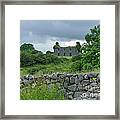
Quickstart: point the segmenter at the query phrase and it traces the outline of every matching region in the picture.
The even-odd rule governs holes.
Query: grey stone
[[[68,90],[73,91],[77,90],[76,89],[76,86],[78,85],[74,84],[69,86],[68,85]]]
[[[51,78],[54,80],[57,80],[57,74],[53,73],[55,74],[52,74]]]
[[[86,91],[87,90],[88,90],[92,87],[88,85],[84,87]]]
[[[56,73],[58,78],[60,75],[61,77],[62,73]]]
[[[80,80],[77,78],[75,78],[75,83],[78,84],[80,83]]]
[[[81,97],[82,93],[83,92],[75,92],[74,94],[74,98]]]
[[[61,84],[60,83],[56,83],[56,85],[59,87],[57,88],[61,88]]]
[[[58,82],[60,82],[61,80],[58,76],[56,80]]]
[[[80,83],[84,86],[86,86],[86,85],[90,84],[89,80],[84,80]]]
[[[94,90],[95,89],[91,87],[87,90],[90,92],[93,92]]]
[[[78,90],[78,91],[83,89],[82,85],[79,83],[77,88]]]
[[[84,79],[88,79],[88,75],[86,73],[84,76]]]
[[[67,98],[68,99],[72,100],[73,98],[73,96],[72,95],[68,95]]]
[[[61,80],[59,81],[62,85],[64,83],[64,79],[58,78]]]
[[[69,78],[67,76],[64,81],[67,83],[69,83]]]
[[[65,76],[69,78],[73,76],[72,74],[68,74]]]
[[[79,76],[78,74],[78,80],[81,81],[84,79],[84,76],[80,74]]]
[[[91,98],[95,98],[100,97],[99,93],[90,93],[90,96]]]
[[[100,90],[95,90],[92,92],[96,93],[100,93]]]
[[[56,83],[58,81],[55,79],[51,79],[51,83]]]
[[[65,94],[67,94],[66,89],[62,88],[64,89],[60,89],[60,93],[61,92]]]
[[[26,79],[24,79],[23,82],[25,85],[30,83],[32,81],[30,81]]]
[[[97,83],[91,83],[90,86],[94,86],[93,87],[97,86]]]
[[[73,98],[73,100],[82,100],[84,99],[80,96],[81,97]]]
[[[90,97],[90,92],[87,92],[82,94],[82,98],[86,98]]]
[[[70,84],[74,84],[75,82],[75,77],[71,77],[70,80]]]
[[[78,77],[78,74],[73,74],[73,77]]]
[[[64,77],[63,73],[62,75],[59,76],[59,78],[63,79]]]
[[[67,92],[67,95],[73,95],[73,92]]]
[[[95,73],[91,73],[87,74],[87,75],[89,79],[91,78],[94,78],[98,75]]]
[[[98,80],[96,80],[98,84],[99,82],[100,84],[100,75],[98,75],[96,79]]]
[[[68,88],[68,83],[66,82],[63,83],[64,88]]]
[[[32,80],[34,77],[31,75],[27,75],[26,78],[28,80]]]
[[[43,75],[44,79],[49,79],[49,75],[44,75],[44,77]]]
[[[66,92],[65,95],[66,98],[69,99],[73,99],[73,95],[72,97],[73,93],[74,92]]]

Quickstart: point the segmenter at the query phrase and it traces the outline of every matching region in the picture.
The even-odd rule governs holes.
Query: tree
[[[90,68],[93,69],[97,66],[98,67],[100,67],[100,25],[96,26],[92,29],[90,29],[90,33],[88,33],[85,37],[85,39],[87,43],[85,44],[81,47],[82,53],[82,59],[84,62],[85,65],[86,63],[85,67],[86,65],[90,66],[86,68]],[[91,66],[93,67],[90,67]]]
[[[53,52],[49,51],[47,51],[46,54],[53,54]]]
[[[27,44],[25,43],[21,45],[20,50],[23,51],[34,51],[35,50],[32,44]]]
[[[96,26],[92,29],[90,29],[90,32],[86,34],[85,38],[86,42],[87,43],[82,44],[82,46],[79,45],[79,43],[76,43],[77,48],[80,50],[80,55],[76,56],[72,58],[72,61],[75,62],[72,67],[73,67],[77,70],[94,70],[95,68],[99,68],[100,66],[100,25],[99,25],[97,26]],[[75,65],[76,64],[78,65]]]
[[[43,65],[53,63],[53,64],[57,64],[61,62],[62,60],[60,59],[51,52],[49,51],[46,52],[46,54],[44,54],[40,51],[35,50],[35,49],[32,44],[28,44],[24,43],[26,44],[21,45],[20,50],[20,66],[22,67],[33,66],[37,64],[39,64]],[[56,43],[57,45],[59,44],[57,43]]]

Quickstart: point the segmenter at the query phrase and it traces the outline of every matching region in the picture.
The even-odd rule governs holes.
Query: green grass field
[[[40,76],[42,74],[50,74],[56,72],[54,73],[59,72],[71,72],[71,68],[69,67],[71,67],[71,63],[69,62],[65,63],[57,64],[58,65],[54,64],[42,65],[38,65],[27,67],[21,68],[20,72],[21,76],[27,75],[28,74],[32,74],[38,76]]]
[[[95,69],[91,71],[92,70],[87,71],[89,70],[79,71],[75,71],[75,72],[71,70],[71,68],[72,62],[70,61],[66,61],[68,62],[61,63],[56,65],[56,64],[41,65],[37,65],[28,67],[21,68],[20,71],[20,75],[23,76],[28,74],[32,74],[36,76],[39,76],[45,74],[50,74],[58,72],[64,73],[62,72],[71,73],[87,73],[92,72],[97,73],[101,71],[99,69]]]
[[[23,100],[64,100],[64,94],[62,92],[58,92],[58,87],[56,85],[52,85],[51,88],[47,88],[49,87],[47,85],[43,83],[44,84],[39,85],[41,84],[37,84],[34,88],[34,85],[30,85],[21,89],[20,94],[20,99]]]

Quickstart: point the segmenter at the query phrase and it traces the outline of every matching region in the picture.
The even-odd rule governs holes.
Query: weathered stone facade
[[[76,47],[72,46],[73,47],[68,46],[70,47],[60,47],[54,48],[54,54],[58,56],[75,56],[79,54],[79,53]]]

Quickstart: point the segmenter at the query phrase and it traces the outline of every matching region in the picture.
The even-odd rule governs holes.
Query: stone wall
[[[59,90],[63,92],[65,97],[65,99],[74,100],[81,100],[85,99],[90,100],[88,99],[99,100],[100,98],[100,78],[99,74],[94,73],[86,74],[63,74],[57,73],[59,74],[45,75],[44,77],[44,81],[45,79],[46,83],[49,87],[53,84],[56,84],[59,88]]]
[[[49,88],[54,84],[58,86],[59,87],[59,91],[57,92],[61,92],[64,93],[64,96],[66,100],[85,100],[83,99],[90,100],[99,100],[100,98],[100,75],[97,73],[81,74],[72,74],[54,73],[56,74],[48,75],[44,75],[42,78],[44,82],[44,83],[48,85],[48,89]],[[26,77],[24,78],[26,79],[21,78],[21,83],[27,84],[32,82],[34,83],[36,78],[35,78],[32,76],[28,76]]]

